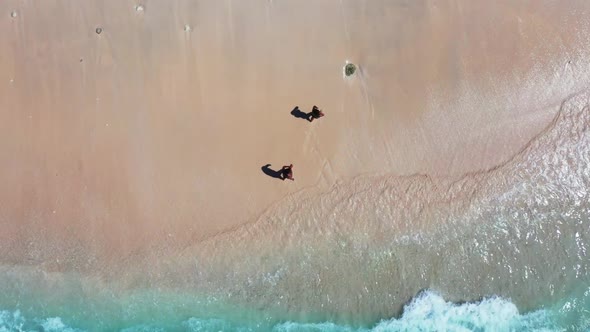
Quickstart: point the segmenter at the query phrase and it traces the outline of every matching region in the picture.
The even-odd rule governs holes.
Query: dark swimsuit
[[[290,168],[286,168],[282,170],[282,174],[284,178],[288,178],[289,174],[291,173],[291,169]]]

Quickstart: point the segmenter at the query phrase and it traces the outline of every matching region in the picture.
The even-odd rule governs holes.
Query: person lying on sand
[[[324,116],[324,114],[318,107],[314,105],[312,109],[312,112],[308,114],[308,119],[311,123],[314,119],[319,119],[319,118]]]
[[[294,181],[292,167],[293,169],[293,164],[288,165],[290,166],[283,166],[281,170],[281,178],[282,180],[289,179],[293,181]]]

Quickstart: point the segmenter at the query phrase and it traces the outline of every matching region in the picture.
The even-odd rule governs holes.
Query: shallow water
[[[564,101],[554,120],[518,154],[504,164],[493,169],[452,180],[418,175],[404,178],[385,176],[362,177],[339,183],[326,193],[300,192],[271,208],[256,222],[189,247],[181,253],[159,259],[148,266],[139,264],[113,272],[112,280],[48,272],[39,269],[7,266],[2,268],[1,331],[73,331],[78,330],[177,331],[414,331],[418,330],[485,331],[584,331],[590,329],[590,302],[588,246],[589,227],[590,149],[588,93],[583,92]]]
[[[114,316],[109,317],[108,312],[83,314],[88,308],[81,307],[65,316],[38,317],[32,312],[25,312],[18,310],[0,310],[0,331],[122,331],[243,331],[355,331],[359,332],[380,331],[584,331],[590,328],[590,288],[580,288],[571,296],[547,308],[525,313],[520,312],[514,303],[501,298],[494,297],[471,303],[455,304],[446,301],[438,294],[428,291],[423,292],[406,305],[400,318],[384,319],[370,326],[356,326],[340,324],[328,321],[314,322],[279,321],[261,313],[257,315],[248,310],[241,312],[236,308],[227,308],[214,314],[208,314],[196,312],[194,317],[170,314],[167,309],[155,303],[142,303],[143,309],[130,313],[127,308],[120,312],[110,312]],[[120,319],[121,315],[134,315],[125,322]],[[178,303],[166,302],[167,305],[178,306]]]

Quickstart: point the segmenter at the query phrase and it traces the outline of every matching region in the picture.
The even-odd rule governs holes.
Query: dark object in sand
[[[355,65],[351,63],[347,63],[344,68],[344,72],[347,77],[351,76],[355,73],[357,68],[356,67]]]

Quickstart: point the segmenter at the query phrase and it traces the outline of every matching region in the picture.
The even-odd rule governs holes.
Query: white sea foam
[[[35,332],[39,331],[46,332],[82,332],[83,330],[70,327],[63,323],[61,317],[53,317],[42,319],[35,318],[33,319],[28,319],[18,310],[12,311],[4,310],[0,310],[0,332]]]
[[[474,303],[455,304],[446,301],[440,296],[432,292],[423,292],[406,306],[404,313],[399,319],[391,319],[382,321],[371,328],[356,328],[343,326],[327,322],[316,324],[302,324],[291,322],[284,323],[274,327],[273,331],[280,332],[319,331],[373,332],[438,331],[555,331],[562,331],[555,324],[553,314],[545,310],[541,310],[526,314],[521,314],[515,305],[510,301],[499,298],[490,298]]]

